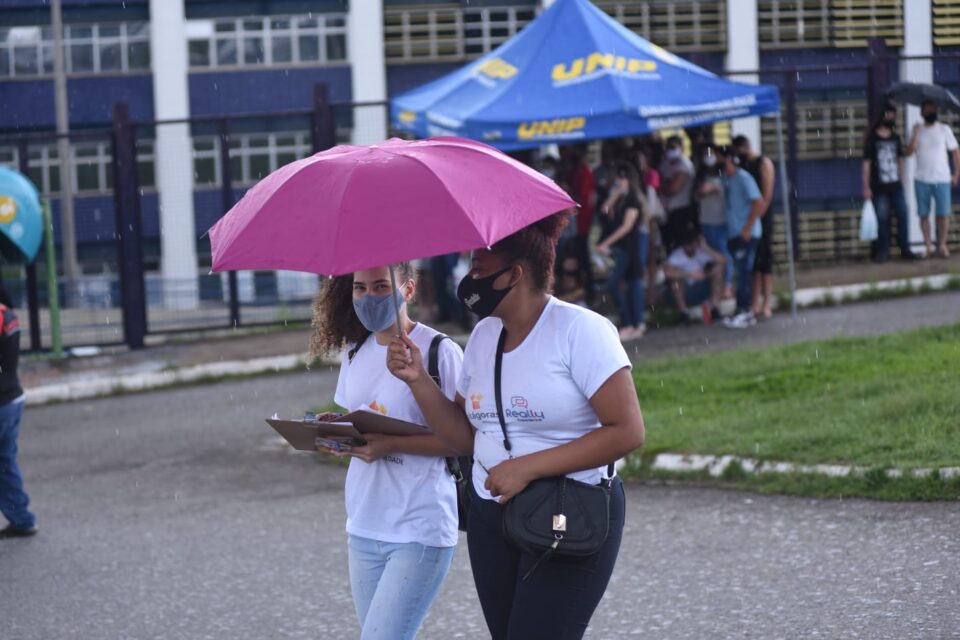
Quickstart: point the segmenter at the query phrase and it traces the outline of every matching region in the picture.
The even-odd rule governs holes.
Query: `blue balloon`
[[[43,228],[43,219],[38,191],[30,180],[18,172],[6,167],[0,167],[0,250],[10,259],[29,263],[33,261],[41,243]]]
[[[552,143],[567,144],[585,140],[636,135],[661,129],[687,127],[779,111],[779,89],[769,85],[754,85],[729,81],[684,60],[633,33],[586,0],[559,0],[510,40],[482,58],[442,78],[392,99],[391,116],[394,127],[417,137],[453,135],[480,140],[504,150],[529,148]]]

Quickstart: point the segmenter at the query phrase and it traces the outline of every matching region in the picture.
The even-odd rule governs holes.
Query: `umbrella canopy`
[[[19,172],[5,167],[0,167],[0,251],[9,260],[29,263],[33,261],[41,243],[43,226],[39,195],[33,183]]]
[[[586,0],[559,0],[510,40],[482,58],[438,80],[394,98],[390,106],[394,127],[417,136],[456,135],[482,140],[507,151],[546,144],[641,134],[664,128],[686,127],[779,111],[779,93],[776,87],[730,82],[676,56],[633,33]]]
[[[960,100],[950,91],[938,85],[921,83],[898,82],[892,85],[884,93],[885,97],[890,100],[910,104],[919,105],[926,101],[934,101],[941,107],[960,112]]]
[[[488,246],[545,216],[576,205],[567,194],[549,179],[487,145],[459,138],[439,138],[419,141],[390,140],[369,146],[339,146],[284,166],[260,181],[209,231],[213,257],[213,270],[264,269],[296,270],[324,275],[339,275],[396,262]]]

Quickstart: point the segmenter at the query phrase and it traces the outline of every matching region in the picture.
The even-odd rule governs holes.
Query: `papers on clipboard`
[[[341,442],[344,452],[351,444],[358,445],[363,443],[363,434],[368,433],[403,436],[412,435],[426,435],[431,433],[427,427],[369,411],[360,411],[347,413],[329,420],[319,420],[309,415],[305,419],[293,420],[279,419],[276,415],[265,421],[297,450],[312,451],[316,449],[317,438],[324,438]]]

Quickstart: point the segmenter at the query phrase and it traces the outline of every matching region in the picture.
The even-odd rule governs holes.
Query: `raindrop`
[[[700,385],[701,394],[702,393],[704,393],[704,385]]]
[[[679,415],[682,416],[683,416],[683,407],[679,407]]]

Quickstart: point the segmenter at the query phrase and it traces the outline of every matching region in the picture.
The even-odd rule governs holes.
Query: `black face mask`
[[[938,112],[930,112],[923,115],[923,119],[929,124],[936,122],[938,118]]]
[[[499,276],[512,269],[511,265],[486,277],[480,278],[473,278],[468,275],[462,279],[458,287],[457,296],[461,303],[481,319],[488,317],[496,308],[513,287],[513,285],[503,289],[495,289],[492,284]]]
[[[883,121],[883,125],[889,128],[894,128],[896,123],[896,119],[894,118],[890,118],[888,119],[884,119]]]

